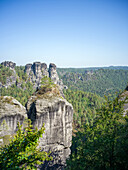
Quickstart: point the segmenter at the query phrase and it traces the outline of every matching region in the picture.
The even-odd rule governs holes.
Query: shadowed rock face
[[[70,153],[70,149],[72,137],[72,129],[73,113],[73,109],[72,105],[68,103],[65,99],[63,99],[60,97],[53,97],[43,98],[42,96],[38,98],[36,96],[32,96],[29,100],[27,104],[28,116],[32,121],[34,125],[41,129],[42,126],[44,122],[45,124],[45,135],[44,133],[43,138],[40,139],[40,146],[43,150],[48,151],[52,151],[51,155],[55,158],[51,162],[47,162],[43,165],[42,169],[62,169],[64,166],[66,162],[66,158],[68,158]]]
[[[4,97],[0,97],[0,124],[1,126],[4,121],[7,127],[7,129],[2,129],[0,136],[1,135],[9,134],[10,135],[15,133],[16,132],[17,124],[19,121],[21,125],[26,117],[27,119],[26,108],[20,104],[17,100],[12,97],[8,96],[2,96]]]

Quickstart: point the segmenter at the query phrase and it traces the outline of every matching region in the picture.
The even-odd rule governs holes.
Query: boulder
[[[17,123],[19,122],[21,125],[26,117],[27,119],[26,108],[20,104],[17,100],[12,97],[8,96],[0,96],[0,124],[2,129],[1,130],[1,135],[10,134],[8,135],[13,134],[16,132],[17,128]],[[5,124],[7,128],[6,130],[2,125],[4,122]]]

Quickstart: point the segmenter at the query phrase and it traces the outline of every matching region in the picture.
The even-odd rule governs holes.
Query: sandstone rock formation
[[[49,65],[49,69],[47,71],[47,65],[45,63],[35,62],[32,64],[27,64],[25,67],[25,72],[27,73],[28,77],[30,80],[35,86],[35,87],[39,87],[40,85],[41,79],[45,76],[51,78],[51,79],[54,83],[55,84],[59,85],[60,89],[63,89],[63,84],[62,80],[59,80],[59,77],[56,70],[56,65],[52,63]]]
[[[14,63],[10,61],[7,61],[3,62],[0,64],[6,67],[9,67],[12,71],[12,75],[8,77],[7,76],[6,83],[4,84],[3,85],[0,81],[0,88],[5,87],[7,88],[8,87],[16,83],[16,78],[17,78],[15,69],[16,63]]]
[[[6,62],[2,62],[1,65],[3,65],[7,67],[9,67],[13,69],[15,69],[16,63],[14,63],[10,61],[4,61]]]
[[[37,62],[32,63],[34,64],[29,64],[25,65],[25,69],[24,71],[28,76],[27,82],[28,81],[29,81],[33,83],[33,86],[35,89],[40,87],[41,83],[41,79],[45,76],[51,78],[52,81],[59,86],[59,90],[60,90],[62,96],[64,97],[63,90],[63,88],[66,88],[66,86],[64,86],[62,80],[60,80],[56,70],[56,65],[52,63],[49,65],[49,69],[48,69],[46,64],[45,63]],[[14,84],[16,84],[17,87],[21,88],[22,81],[21,83],[17,83],[16,80],[17,78],[18,80],[18,77],[16,73],[15,68],[16,64],[10,61],[5,61],[0,64],[10,68],[13,72],[13,75],[9,77],[7,77],[7,79],[6,84],[3,85],[0,81],[0,88],[5,87],[7,88],[8,87]]]
[[[17,100],[12,97],[8,96],[4,96],[2,97],[1,95],[0,100],[0,124],[1,126],[4,121],[7,127],[6,131],[5,129],[1,129],[2,131],[0,133],[1,136],[7,134],[14,134],[16,132],[17,124],[19,121],[21,125],[26,117],[27,119],[26,108],[20,104]],[[0,127],[3,128],[5,127]]]
[[[47,76],[48,77],[47,65],[45,63],[35,62],[32,64],[27,64],[25,67],[25,72],[26,72],[28,76],[28,80],[29,78],[30,80],[34,85],[35,89],[37,87],[39,87],[41,80],[43,76]]]
[[[32,96],[29,100],[27,104],[28,117],[32,120],[33,124],[39,128],[45,123],[45,133],[41,139],[40,140],[40,145],[43,150],[48,151],[52,151],[51,155],[54,157],[53,161],[44,164],[42,168],[45,169],[62,169],[64,166],[66,162],[66,158],[69,156],[72,137],[72,128],[73,112],[73,108],[71,104],[70,104],[64,99],[59,95],[55,96],[54,93],[48,92],[47,95],[45,94],[39,96],[39,95]]]
[[[62,80],[60,80],[56,70],[56,65],[52,63],[51,62],[49,66],[49,69],[48,73],[49,71],[49,76],[54,83],[55,85],[56,83],[59,87],[60,92],[63,97],[64,97],[63,90],[63,89],[65,86],[63,84]]]
[[[28,76],[28,79],[34,84],[34,88],[36,88],[40,86],[41,80],[44,76],[51,78],[52,81],[59,86],[59,90],[60,90],[62,96],[64,97],[63,90],[63,89],[65,86],[63,84],[62,80],[60,80],[56,70],[56,65],[52,63],[50,63],[48,71],[47,69],[47,65],[45,63],[35,62],[32,64],[27,64],[25,67],[25,71]]]
[[[47,69],[47,65],[44,63],[36,62],[32,64],[27,64],[25,67],[25,72],[28,76],[28,80],[32,82],[35,88],[39,87],[38,88],[34,95],[28,100],[27,105],[27,111],[18,101],[13,98],[8,96],[0,97],[0,125],[2,125],[2,122],[5,121],[9,130],[2,129],[1,133],[0,135],[13,134],[17,131],[17,122],[23,123],[24,119],[27,117],[31,119],[34,126],[36,126],[40,129],[44,122],[45,124],[45,133],[40,140],[40,146],[43,150],[47,151],[51,151],[51,155],[53,156],[53,161],[47,162],[43,165],[42,169],[63,169],[66,163],[66,159],[69,156],[72,137],[72,128],[73,112],[73,108],[71,104],[67,102],[64,98],[63,91],[64,86],[62,82],[59,78],[56,69],[56,65],[51,63],[49,66],[49,69]],[[47,86],[42,88],[45,89],[40,88],[40,83],[43,76],[49,77],[54,82],[54,86],[52,83],[52,88]],[[3,65],[12,69],[14,73],[13,75],[15,78],[13,82],[15,84],[17,76],[14,68],[16,63],[8,62],[4,62]],[[8,77],[6,84],[10,85]]]

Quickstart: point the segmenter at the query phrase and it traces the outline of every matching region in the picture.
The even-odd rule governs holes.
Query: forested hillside
[[[89,92],[79,91],[68,89],[69,90],[65,90],[64,93],[67,100],[71,103],[72,103],[74,111],[73,120],[74,130],[75,130],[82,127],[81,126],[85,123],[87,123],[87,124],[95,118],[96,114],[96,110],[99,109],[104,101],[104,98],[101,97],[95,94]]]
[[[24,73],[24,66],[15,66],[16,81],[17,82],[13,84],[7,88],[5,87],[0,88],[0,96],[11,96],[17,99],[21,104],[25,106],[26,103],[28,99],[33,93],[36,90],[32,88],[34,87],[33,86],[32,83],[28,81],[26,83],[27,77],[26,73]],[[2,65],[0,71],[1,77],[0,82],[3,84],[5,84],[7,79],[10,79],[10,77],[13,73],[14,75],[14,71],[7,67],[3,66]]]
[[[2,66],[4,65],[0,65],[0,82],[1,84],[5,84],[8,76],[9,78],[13,73],[14,72],[7,67]]]
[[[127,135],[128,129],[128,120],[127,116],[123,117],[123,110],[122,103],[119,103],[117,97],[114,101],[105,99],[103,95],[107,95],[111,94],[111,99],[116,98],[115,92],[123,91],[126,87],[128,82],[128,72],[127,67],[123,70],[117,69],[100,69],[89,70],[81,69],[58,69],[59,76],[63,79],[64,84],[68,86],[68,90],[64,90],[65,98],[72,104],[74,109],[73,124],[73,128],[72,153],[70,158],[67,162],[67,169],[107,169],[124,169],[124,170],[128,168],[127,158],[127,153],[128,139]],[[0,70],[0,78],[1,84],[5,84],[7,79],[9,80],[13,73],[16,78],[16,83],[11,85],[10,87],[4,87],[0,88],[0,96],[12,96],[15,98],[25,106],[28,99],[35,91],[32,84],[29,80],[27,75],[24,71],[24,66],[15,66],[15,72],[6,67],[2,66]]]
[[[84,70],[86,69],[58,69],[58,72],[60,77],[63,81],[63,83],[69,87],[71,89],[81,90],[86,92],[97,93],[95,94],[102,96],[100,97],[104,97],[104,95],[107,95],[111,94],[113,98],[117,95],[114,94],[117,92],[123,91],[127,85],[128,83],[128,70],[110,69]]]
[[[123,113],[123,101],[118,102],[118,98],[117,98],[113,101],[108,101],[108,98],[99,110],[97,110],[95,118],[91,121],[88,122],[88,124],[85,120],[82,124],[82,128],[77,131],[73,137],[72,144],[72,148],[71,146],[72,151],[69,160],[67,160],[67,170],[78,170],[78,169],[82,170],[87,169],[87,170],[94,169],[104,169],[109,170],[107,169],[113,170],[111,169],[120,170],[127,170],[128,168],[128,160],[127,162],[128,156],[128,116],[124,116]]]

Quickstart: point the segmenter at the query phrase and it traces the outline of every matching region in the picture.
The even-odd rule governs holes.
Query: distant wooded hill
[[[116,67],[112,66],[111,67],[107,67],[99,68],[98,67],[92,68],[58,68],[58,73],[64,84],[66,85],[71,89],[76,90],[80,90],[88,92],[95,93],[101,96],[102,98],[105,94],[106,96],[110,94],[114,97],[116,96],[115,93],[118,92],[123,91],[126,87],[128,83],[128,67],[126,66],[120,66]]]

